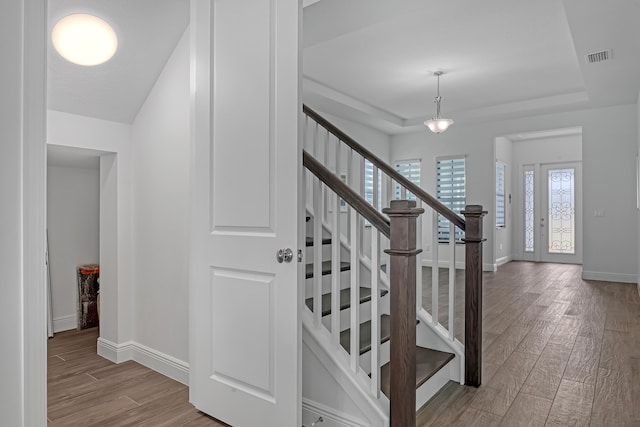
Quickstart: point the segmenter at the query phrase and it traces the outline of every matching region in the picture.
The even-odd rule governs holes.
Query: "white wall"
[[[99,263],[99,204],[100,189],[99,170],[69,167],[49,166],[47,173],[47,224],[49,240],[49,258],[51,282],[52,313],[54,325],[54,332],[73,329],[77,326],[77,273],[76,269],[78,265]]]
[[[19,427],[44,425],[46,421],[46,338],[44,245],[45,157],[44,135],[45,131],[45,80],[46,36],[45,32],[46,6],[44,2],[28,2],[24,0],[8,0],[0,2],[0,31],[3,41],[0,45],[2,64],[0,69],[0,340],[2,347],[0,354],[0,411],[3,425]]]
[[[0,45],[0,54],[3,59],[3,65],[0,69],[0,145],[0,199],[3,203],[0,211],[0,280],[0,339],[3,349],[0,353],[0,376],[2,383],[0,390],[0,411],[4,424],[14,426],[21,426],[23,398],[22,392],[23,368],[22,340],[23,336],[22,299],[22,244],[21,239],[23,231],[22,219],[21,160],[22,141],[21,132],[21,39],[21,1],[11,1],[0,4],[0,28],[5,40]]]
[[[353,139],[371,151],[376,155],[386,162],[391,163],[390,150],[390,136],[373,128],[325,113],[319,113],[324,117]]]
[[[485,265],[494,263],[494,244],[493,233],[486,233],[487,228],[495,221],[493,213],[494,183],[492,179],[494,166],[494,142],[496,137],[519,133],[583,126],[583,175],[584,243],[583,270],[602,279],[624,281],[636,281],[638,256],[638,221],[635,207],[636,199],[635,186],[618,186],[619,191],[611,191],[611,182],[635,182],[635,158],[638,148],[638,114],[636,105],[625,105],[493,122],[453,126],[445,134],[433,135],[426,131],[392,137],[391,156],[395,158],[422,158],[424,171],[433,170],[436,155],[467,154],[467,204],[482,204],[489,213],[484,219],[485,235],[489,238],[484,245],[483,261]],[[425,172],[422,185],[430,192],[434,191],[435,173]],[[587,213],[600,209],[605,210],[605,217],[595,218]],[[616,122],[616,127],[599,126],[604,122]]]
[[[494,229],[495,237],[495,243],[494,247],[496,264],[500,265],[512,260],[512,254],[511,237],[514,232],[513,221],[513,190],[511,177],[514,169],[513,153],[512,155],[513,147],[511,141],[503,137],[497,137],[495,143],[495,161],[505,164],[505,227],[497,228],[494,223],[484,224],[487,228],[487,232]],[[496,202],[494,197],[493,209],[495,210]],[[494,183],[496,178],[494,169]]]
[[[188,277],[189,166],[190,150],[189,40],[187,31],[177,46],[132,125],[133,157],[133,256],[134,262],[135,342],[185,362],[189,361],[188,344],[188,298],[189,294]]]
[[[131,208],[132,197],[131,188],[131,125],[112,122],[56,111],[48,110],[47,143],[63,146],[90,149],[102,152],[101,156],[100,187],[100,235],[103,236],[100,242],[101,288],[100,338],[115,344],[121,344],[133,340],[133,294]]]

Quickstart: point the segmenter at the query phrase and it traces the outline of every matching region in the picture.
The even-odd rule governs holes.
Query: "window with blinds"
[[[497,161],[496,166],[496,209],[495,211],[496,227],[501,228],[506,227],[506,215],[505,192],[505,164]]]
[[[454,212],[459,215],[464,208],[466,203],[465,176],[465,157],[456,157],[454,158],[447,158],[437,159],[437,168],[436,191],[438,200]],[[439,215],[438,224],[438,239],[442,242],[449,242],[449,221],[443,217]],[[456,227],[455,236],[455,241],[461,241],[463,237],[463,232]]]
[[[382,197],[381,186],[381,175],[378,169],[378,188],[377,207],[374,203],[374,176],[374,168],[372,163],[365,159],[365,170],[364,185],[365,197],[366,201],[378,209],[381,209]]]
[[[395,170],[416,185],[420,187],[420,178],[421,160],[407,160],[405,161],[401,161],[395,162]],[[401,188],[400,186],[396,184],[395,193],[395,199],[399,200],[403,198]],[[416,196],[412,192],[407,191],[405,196],[407,200],[416,200]]]

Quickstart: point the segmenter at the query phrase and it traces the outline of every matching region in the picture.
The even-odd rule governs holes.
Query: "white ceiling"
[[[457,125],[489,118],[496,119],[636,102],[640,77],[640,0],[485,0],[481,1],[389,0],[304,0],[303,75],[304,101],[314,108],[373,126],[390,134],[419,129],[423,121],[434,114],[435,78],[432,71],[443,70],[446,74],[441,77],[442,114],[455,120]],[[131,124],[189,21],[188,0],[49,0],[51,28],[60,17],[76,12],[97,14],[115,27],[120,39],[119,51],[108,63],[93,67],[82,67],[68,63],[49,48],[49,105],[52,109]],[[585,54],[602,49],[613,49],[613,61],[587,65]]]
[[[50,109],[124,123],[132,123],[174,48],[187,27],[189,19],[189,0],[49,0],[49,32],[59,19],[73,13],[86,13],[98,16],[113,26],[119,38],[118,50],[112,59],[103,65],[85,67],[73,64],[60,57],[49,41],[48,58],[48,104]]]
[[[640,77],[640,0],[486,0],[482,1],[368,0],[321,0],[304,9],[304,100],[312,107],[370,125],[391,134],[412,131],[422,126],[422,122],[435,114],[434,98],[436,89],[435,70],[446,72],[441,78],[442,114],[460,124],[486,119],[500,119],[582,108],[634,103],[637,99]],[[613,60],[595,64],[586,64],[585,54],[603,49],[613,49]]]

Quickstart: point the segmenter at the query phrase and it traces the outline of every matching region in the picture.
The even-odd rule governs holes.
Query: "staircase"
[[[305,106],[305,150],[304,154],[306,201],[305,296],[303,306],[303,423],[310,426],[322,416],[322,426],[415,426],[415,412],[450,380],[477,386],[480,384],[480,312],[466,309],[472,303],[478,308],[481,285],[481,207],[466,207],[474,227],[468,227],[466,222],[312,110]],[[436,210],[431,224],[437,230],[439,214],[449,220],[451,229],[448,246],[449,280],[446,325],[441,323],[439,276],[441,261],[433,249],[431,307],[425,308],[422,302],[422,262],[416,262],[416,257],[422,250],[423,204]],[[472,228],[474,236],[466,235],[465,313],[455,313],[455,227]],[[366,161],[373,165],[373,196],[365,199]],[[465,317],[465,337],[456,337],[455,318]],[[394,200],[394,194],[406,199],[407,195],[416,195],[416,201]],[[443,244],[433,237],[434,250]],[[470,349],[462,345],[463,340],[471,344]]]

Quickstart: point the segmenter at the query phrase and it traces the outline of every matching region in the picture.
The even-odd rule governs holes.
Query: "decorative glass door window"
[[[535,233],[534,218],[535,209],[534,200],[534,170],[525,170],[524,173],[524,234],[525,252],[534,252]]]
[[[549,220],[548,229],[549,253],[562,254],[575,254],[575,168],[567,168],[565,169],[550,169],[548,172],[548,186]]]

